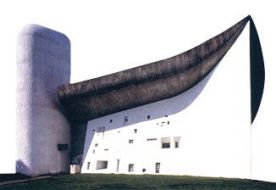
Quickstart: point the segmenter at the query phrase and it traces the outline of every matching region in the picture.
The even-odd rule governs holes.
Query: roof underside
[[[119,72],[105,76],[77,83],[64,85],[58,88],[58,95],[61,103],[64,107],[71,121],[76,122],[86,121],[121,111],[172,97],[180,94],[191,88],[207,76],[229,50],[244,28],[250,17],[245,18],[222,33],[184,53],[159,61]]]

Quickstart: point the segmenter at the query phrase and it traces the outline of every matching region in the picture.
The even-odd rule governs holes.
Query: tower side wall
[[[58,151],[58,144],[67,144],[69,149],[70,140],[70,126],[61,110],[56,93],[57,86],[64,84],[69,83],[70,79],[70,41],[66,36],[58,32],[36,25],[30,25],[25,27],[19,36],[17,47],[17,95],[17,149],[16,172],[33,176],[43,174],[65,172],[69,170],[69,150]]]

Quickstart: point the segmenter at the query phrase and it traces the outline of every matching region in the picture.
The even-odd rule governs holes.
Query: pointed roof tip
[[[253,22],[253,20],[250,14],[246,17],[250,22]]]

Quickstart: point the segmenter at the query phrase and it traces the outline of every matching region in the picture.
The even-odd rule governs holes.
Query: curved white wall
[[[17,172],[32,176],[50,173],[56,173],[69,170],[69,150],[65,151],[57,151],[57,144],[70,144],[70,129],[69,124],[61,111],[57,96],[57,86],[69,83],[70,79],[70,41],[66,36],[58,32],[36,25],[30,25],[25,27],[19,36],[17,47],[17,124],[16,137],[17,141],[16,170]]]
[[[244,178],[250,178],[250,108],[249,53],[247,29],[246,29],[209,78],[206,79],[190,90],[176,97],[117,113],[94,120],[89,121],[86,135],[82,173],[128,173],[128,164],[134,164],[134,173],[140,174],[142,173],[155,173],[155,164],[160,162],[160,174],[167,174],[235,177]],[[161,149],[161,137],[169,137],[172,143],[175,137],[181,137],[179,148],[174,148],[172,144],[170,149]],[[108,161],[108,165],[107,169],[96,170],[97,161]],[[105,132],[97,132],[97,128],[105,126]],[[128,116],[128,122],[124,122],[124,116]],[[153,141],[148,141],[149,138],[157,138]],[[128,143],[131,138],[133,140],[133,144]],[[147,115],[151,115],[150,120],[147,120]],[[117,171],[118,159],[119,161],[119,171]],[[137,134],[133,131],[137,128]],[[159,126],[164,122],[164,126]]]

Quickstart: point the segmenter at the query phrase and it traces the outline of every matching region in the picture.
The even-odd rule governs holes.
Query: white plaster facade
[[[252,173],[251,168],[251,136],[250,113],[250,94],[249,57],[247,57],[249,51],[248,40],[248,28],[246,28],[240,37],[215,70],[205,79],[193,88],[182,94],[172,98],[117,113],[89,121],[86,134],[82,169],[82,173],[116,173],[155,174],[159,166],[159,174],[165,174],[232,177],[250,178]],[[162,148],[161,141],[170,142],[170,148]],[[175,140],[179,142],[177,148],[175,144]]]

